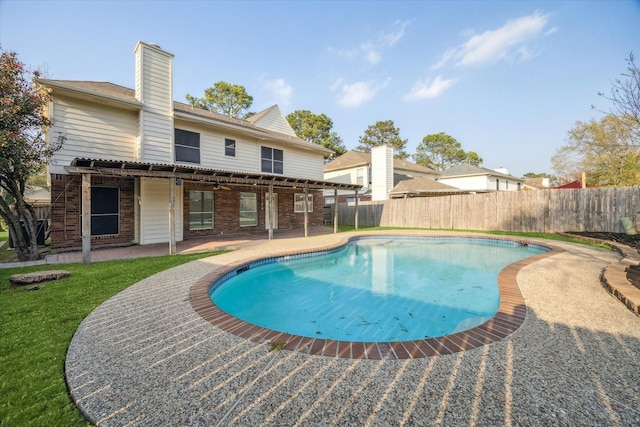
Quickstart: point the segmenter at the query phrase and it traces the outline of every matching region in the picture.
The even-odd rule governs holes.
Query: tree
[[[36,87],[35,80],[40,76],[38,71],[31,72],[19,61],[15,52],[2,51],[0,60],[0,215],[9,229],[13,239],[16,253],[21,261],[38,259],[37,231],[38,219],[32,206],[24,200],[24,196],[28,180],[40,172],[51,156],[62,144],[64,137],[60,136],[47,144],[45,133],[53,123],[45,115],[45,109],[52,96]],[[23,227],[28,237],[23,236]]]
[[[416,152],[413,156],[414,160],[417,164],[431,168],[438,171],[442,171],[448,169],[449,167],[465,163],[471,164],[475,166],[482,164],[483,160],[478,154],[472,151],[468,152],[464,151],[460,143],[453,137],[441,131],[440,133],[427,135],[417,147]]]
[[[212,87],[205,89],[203,98],[198,98],[187,94],[186,97],[190,105],[200,108],[237,118],[246,118],[245,111],[251,107],[254,98],[248,94],[243,86],[231,84],[223,81],[219,81]]]
[[[607,95],[603,93],[599,93],[599,95],[612,102],[613,106],[609,114],[618,118],[622,124],[629,127],[630,134],[635,144],[640,145],[640,69],[636,66],[632,52],[626,60],[627,64],[627,72],[620,75],[624,78],[618,78],[612,83],[611,94]]]
[[[365,152],[370,152],[371,148],[383,145],[388,145],[393,147],[394,151],[394,157],[402,159],[408,158],[408,154],[404,149],[407,143],[407,139],[401,139],[399,135],[400,129],[395,127],[393,120],[388,120],[384,121],[377,121],[374,125],[370,125],[365,131],[364,135],[358,138],[360,145],[355,149]]]
[[[340,137],[334,132],[332,132],[333,123],[331,119],[324,114],[315,114],[307,110],[297,110],[285,116],[297,136],[309,142],[315,143],[329,149],[333,150],[334,154],[326,155],[325,159],[331,160],[345,153],[346,149]]]
[[[638,162],[640,158],[640,148],[634,144],[631,131],[628,123],[611,114],[598,121],[593,119],[586,123],[578,121],[568,133],[568,144],[558,149],[556,153],[551,159],[552,167],[566,180],[578,179],[584,171],[587,177],[587,186],[627,186],[640,184],[640,176],[638,166]]]

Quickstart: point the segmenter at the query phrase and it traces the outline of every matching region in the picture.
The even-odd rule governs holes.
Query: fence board
[[[581,231],[610,232],[622,232],[619,219],[630,216],[640,226],[640,186],[632,187],[585,189],[549,189],[533,191],[499,192],[481,194],[399,199],[388,200],[383,202],[364,202],[359,205],[359,226],[415,227],[422,228],[493,230],[539,232]],[[354,225],[355,206],[340,204],[338,208],[339,224]]]

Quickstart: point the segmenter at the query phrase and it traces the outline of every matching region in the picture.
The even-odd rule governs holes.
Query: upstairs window
[[[198,133],[179,129],[175,129],[175,162],[183,162],[200,164],[200,134]]]
[[[261,149],[261,170],[262,172],[278,174],[283,174],[283,150],[263,146]]]
[[[231,139],[225,139],[225,156],[234,157],[236,156],[236,141]]]

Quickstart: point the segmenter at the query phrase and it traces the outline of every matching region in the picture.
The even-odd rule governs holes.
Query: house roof
[[[582,184],[581,180],[577,180],[570,182],[553,188],[560,189],[580,189],[582,188]]]
[[[192,120],[249,134],[260,139],[273,140],[295,145],[301,148],[321,152],[325,154],[333,153],[329,149],[294,136],[258,126],[248,120],[240,119],[194,107],[188,104],[173,101],[174,116],[181,119]],[[107,82],[39,79],[38,83],[58,93],[94,102],[99,102],[112,105],[116,107],[135,110],[142,109],[143,105],[135,96],[135,90]],[[270,112],[275,106],[273,106],[263,112],[256,114],[262,116]]]
[[[389,196],[392,198],[407,196],[412,197],[416,196],[437,195],[468,193],[468,191],[447,185],[426,177],[416,177],[410,179],[401,181],[389,192]]]
[[[370,153],[366,153],[350,150],[328,163],[324,167],[324,171],[327,172],[338,170],[347,169],[360,166],[368,166],[371,162],[371,157]]]
[[[348,169],[361,166],[369,166],[371,163],[371,154],[367,153],[351,150],[338,157],[325,165],[324,170],[326,172]],[[393,161],[394,169],[414,172],[435,175],[440,175],[437,171],[414,163],[406,160],[394,159]]]
[[[520,178],[515,177],[511,175],[504,174],[490,169],[472,165],[470,164],[461,164],[452,167],[442,172],[442,178],[449,178],[469,176],[477,176],[482,175],[500,177],[523,182],[524,180]]]

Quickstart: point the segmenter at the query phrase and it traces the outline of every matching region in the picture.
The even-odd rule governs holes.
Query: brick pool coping
[[[391,360],[420,358],[451,354],[480,347],[503,339],[515,332],[524,322],[526,315],[526,304],[518,286],[516,276],[521,269],[539,260],[564,252],[564,249],[545,243],[536,245],[548,248],[548,252],[531,256],[511,264],[502,269],[498,276],[500,303],[496,314],[487,322],[468,330],[440,337],[417,340],[389,342],[356,342],[304,337],[276,331],[254,325],[239,319],[221,310],[210,298],[209,291],[214,282],[230,272],[248,264],[264,259],[318,252],[335,249],[361,237],[370,237],[364,234],[327,247],[306,251],[288,252],[274,256],[258,257],[230,264],[207,275],[196,282],[190,290],[189,300],[194,311],[211,324],[229,333],[256,343],[271,343],[286,350],[312,355],[317,355],[349,359]],[[490,237],[490,240],[514,241],[514,239]],[[479,237],[455,235],[462,238],[488,239]],[[384,237],[377,234],[371,236]]]

